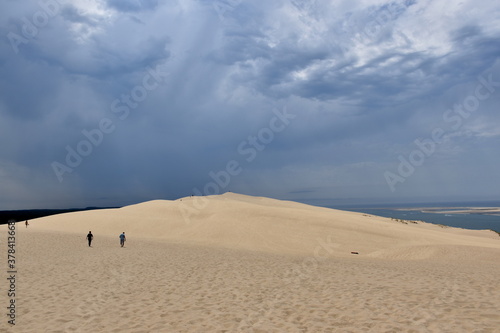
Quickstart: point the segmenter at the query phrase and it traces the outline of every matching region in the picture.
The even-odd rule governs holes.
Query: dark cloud
[[[157,8],[159,1],[157,0],[107,0],[107,5],[111,8],[113,8],[121,12],[138,12],[146,10],[153,10]]]
[[[37,1],[12,2],[0,11],[0,63],[0,134],[0,182],[3,187],[0,209],[25,208],[111,206],[158,198],[175,198],[204,190],[217,174],[223,174],[230,160],[238,163],[240,172],[217,190],[319,202],[357,200],[368,202],[454,196],[458,191],[468,191],[472,200],[500,194],[490,180],[497,179],[499,124],[497,108],[500,97],[499,29],[493,16],[499,5],[484,1],[481,8],[471,1],[448,5],[445,14],[440,6],[411,1],[393,1],[370,6],[357,1],[334,4],[329,1],[283,1],[223,1],[171,2],[149,1],[108,1],[105,7],[92,2],[62,4],[50,15]],[[415,139],[429,139],[436,128],[444,130],[443,140],[421,166],[392,193],[383,173],[396,172],[401,158],[408,158],[416,148]],[[23,36],[23,24],[45,14],[48,20],[39,21],[35,36]],[[475,110],[463,117],[453,111],[454,105],[464,105]],[[483,80],[492,81],[481,92],[490,94],[480,100],[474,95]],[[65,166],[61,181],[53,167],[54,162]],[[9,37],[14,33],[24,40],[16,46]],[[112,128],[106,133],[101,132],[102,121]]]
[[[98,23],[93,20],[92,16],[87,16],[80,12],[77,7],[70,5],[72,4],[68,4],[61,8],[61,15],[64,19],[65,20],[70,22],[79,23],[87,25],[94,26]]]

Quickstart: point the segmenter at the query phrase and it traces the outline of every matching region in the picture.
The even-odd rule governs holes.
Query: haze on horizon
[[[298,0],[257,1],[237,0],[189,0],[176,2],[157,0],[91,0],[80,2],[65,0],[2,1],[0,8],[0,210],[100,206],[120,206],[155,199],[175,199],[193,194],[202,195],[233,192],[320,204],[347,204],[448,201],[491,201],[499,199],[500,131],[500,4],[492,1],[354,1]]]

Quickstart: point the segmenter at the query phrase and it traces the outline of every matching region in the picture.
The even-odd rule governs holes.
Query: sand
[[[399,208],[395,210],[399,210],[420,211],[424,213],[449,214],[470,214],[493,215],[500,215],[500,207],[418,207],[416,208]]]
[[[310,206],[291,202],[226,193],[218,196],[185,198],[173,201],[154,201],[117,209],[70,213],[33,220],[27,229],[22,222],[16,225],[16,326],[9,325],[7,315],[0,323],[0,332],[409,332],[500,332],[500,262],[500,238],[495,232],[445,228],[425,223],[403,223],[380,217]],[[5,291],[9,286],[7,268],[5,264],[0,271],[3,283],[0,303],[6,314],[10,299]],[[6,258],[7,225],[0,228],[2,252]],[[93,247],[88,248],[85,237],[90,229],[94,235]],[[118,236],[124,230],[127,236],[125,247],[120,248]]]

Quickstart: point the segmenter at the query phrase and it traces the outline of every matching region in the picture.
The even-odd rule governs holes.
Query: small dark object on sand
[[[358,252],[351,252],[351,254],[356,254],[356,255],[360,253]]]

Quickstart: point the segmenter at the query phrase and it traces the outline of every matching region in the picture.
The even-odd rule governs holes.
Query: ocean
[[[468,214],[440,213],[423,212],[417,208],[443,207],[450,208],[449,210],[456,210],[469,207],[500,207],[500,202],[494,202],[447,203],[425,203],[401,205],[396,205],[392,207],[390,205],[380,206],[358,207],[354,206],[344,207],[328,207],[351,211],[360,212],[367,214],[399,219],[410,220],[418,220],[435,224],[439,224],[448,226],[474,230],[491,229],[500,232],[500,215],[492,215],[473,213]]]

